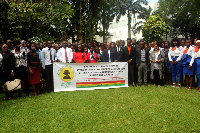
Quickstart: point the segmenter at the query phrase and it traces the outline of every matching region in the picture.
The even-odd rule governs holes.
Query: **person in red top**
[[[87,54],[88,63],[94,63],[98,62],[97,59],[98,61],[98,57],[97,53],[94,52],[94,47],[92,45],[90,48],[90,53]]]
[[[31,46],[31,50],[27,55],[27,63],[28,69],[30,73],[30,83],[32,86],[34,92],[34,96],[40,95],[39,89],[40,79],[40,62],[39,55],[40,54],[36,53],[35,48],[36,50],[35,45],[36,44],[32,44]]]
[[[83,49],[81,45],[79,44],[76,50],[76,52],[74,52],[73,57],[73,62],[76,63],[86,63],[87,61],[87,56],[85,52],[83,52]]]

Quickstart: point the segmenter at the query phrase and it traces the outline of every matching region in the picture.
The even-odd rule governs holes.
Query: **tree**
[[[79,0],[81,1],[73,0],[69,0],[69,3],[75,11],[75,15],[71,18],[70,18],[71,28],[74,34],[72,34],[72,40],[75,41],[75,36],[77,36],[77,40],[81,42],[87,42],[91,41],[95,39],[94,36],[97,35],[103,36],[104,39],[105,37],[105,36],[109,35],[108,30],[110,23],[111,22],[112,22],[115,16],[117,10],[115,7],[115,1],[113,0]],[[102,29],[101,27],[100,25],[102,25]]]
[[[148,9],[144,7],[143,8],[141,12],[137,17],[139,19],[143,19],[146,21],[144,22],[145,21],[140,21],[134,24],[134,26],[132,28],[133,33],[135,34],[140,32],[141,31],[144,24],[151,15],[152,9],[149,5],[149,8]]]
[[[128,22],[128,37],[131,38],[131,14],[135,14],[138,13],[140,14],[142,10],[142,5],[140,4],[145,4],[146,6],[148,2],[146,1],[148,0],[135,0],[137,1],[129,0],[118,0],[116,1],[117,5],[116,7],[118,8],[119,12],[117,14],[117,21],[119,21],[120,17],[123,15],[127,14]]]
[[[153,41],[157,41],[159,42],[163,40],[163,36],[166,34],[167,30],[167,26],[164,20],[158,15],[154,15],[150,16],[148,20],[145,23],[142,30],[142,33],[145,41],[149,42]]]
[[[9,25],[8,14],[9,5],[4,1],[1,1],[0,4],[0,44],[5,43],[7,39],[9,39],[10,36],[12,36],[12,33]]]
[[[199,1],[193,0],[159,0],[159,12],[164,15],[163,16],[164,20],[167,22],[168,26],[170,29],[170,36],[174,37],[175,36],[181,35],[185,37],[186,38],[191,38],[195,37],[200,36],[200,9],[200,5]]]
[[[5,0],[4,2],[8,5],[5,11],[8,22],[9,29],[11,34],[8,36],[13,39],[18,39],[29,40],[35,38],[39,40],[43,40],[49,38],[57,38],[57,42],[60,42],[61,39],[64,39],[63,37],[65,33],[66,25],[68,19],[73,16],[73,11],[70,6],[70,5],[67,4],[65,0],[56,0],[52,1],[40,0],[33,0],[29,1],[25,0],[15,0],[9,1]],[[67,38],[65,35],[65,40]]]

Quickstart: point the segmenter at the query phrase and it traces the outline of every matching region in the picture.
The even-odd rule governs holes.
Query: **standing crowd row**
[[[0,53],[0,92],[6,91],[5,92],[7,100],[13,97],[14,92],[3,89],[3,85],[8,81],[15,79],[20,79],[21,81],[22,87],[27,96],[29,95],[29,88],[32,87],[34,96],[40,95],[41,90],[49,92],[53,91],[53,62],[74,63],[86,63],[109,62],[128,62],[128,83],[134,86],[138,85],[141,86],[143,81],[146,86],[148,82],[152,82],[154,86],[156,85],[161,86],[164,84],[170,84],[174,87],[181,87],[185,82],[185,89],[191,90],[195,85],[195,73],[196,75],[198,84],[196,89],[200,92],[200,71],[197,69],[200,69],[200,41],[196,38],[192,40],[180,40],[176,38],[172,39],[171,43],[164,41],[159,44],[155,41],[150,43],[147,43],[142,40],[135,42],[137,40],[128,38],[126,47],[124,40],[109,43],[105,40],[103,44],[96,41],[86,43],[78,44],[78,42],[70,43],[63,41],[61,45],[56,45],[49,41],[41,43],[36,42],[34,43],[30,43],[23,40],[21,41],[17,41],[7,40],[6,44],[2,44],[2,50]],[[21,96],[20,90],[18,90],[18,96]],[[40,82],[44,80],[46,82]]]

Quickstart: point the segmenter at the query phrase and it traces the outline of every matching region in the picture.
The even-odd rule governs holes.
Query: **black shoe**
[[[136,84],[131,86],[136,87],[137,87]]]
[[[148,86],[146,82],[144,85],[147,86]]]

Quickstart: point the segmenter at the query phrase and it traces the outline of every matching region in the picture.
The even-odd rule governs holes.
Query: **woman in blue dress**
[[[196,89],[200,92],[200,41],[199,39],[196,43],[196,45],[198,49],[197,53],[196,51],[195,54],[195,62],[196,74],[197,78],[198,86]]]
[[[193,77],[195,71],[195,67],[193,66],[196,66],[192,63],[194,63],[195,55],[195,51],[194,47],[190,46],[189,42],[187,39],[185,44],[186,46],[183,51],[182,63],[183,67],[183,74],[185,75],[186,81],[186,85],[185,89],[191,90],[192,89]],[[189,82],[189,75],[190,77],[190,85]]]

